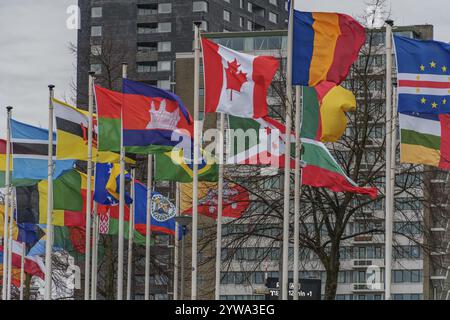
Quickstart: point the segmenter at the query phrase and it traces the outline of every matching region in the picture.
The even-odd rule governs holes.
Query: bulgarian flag
[[[268,108],[266,99],[267,95],[267,91],[278,67],[279,63],[275,57],[269,56],[255,56],[235,51],[206,39],[202,39],[203,54],[205,93],[205,112],[219,112],[246,118],[259,118],[267,115]]]

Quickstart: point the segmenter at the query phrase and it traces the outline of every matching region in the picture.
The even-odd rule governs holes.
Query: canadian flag
[[[235,51],[206,39],[202,39],[205,88],[205,112],[215,112],[224,113],[245,118],[259,118],[267,115],[268,108],[266,99],[268,88],[272,80],[279,65],[279,61],[274,57],[270,56],[255,56]]]

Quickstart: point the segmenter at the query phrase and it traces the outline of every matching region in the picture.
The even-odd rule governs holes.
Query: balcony
[[[356,259],[352,260],[353,264],[352,262],[354,268],[361,268],[365,269],[370,266],[372,265],[372,260],[364,259]]]
[[[353,238],[353,242],[356,243],[371,243],[373,240],[373,236],[371,235],[358,235]]]
[[[383,284],[377,284],[357,283],[353,283],[352,291],[356,293],[369,293],[380,292],[384,292],[384,288]]]

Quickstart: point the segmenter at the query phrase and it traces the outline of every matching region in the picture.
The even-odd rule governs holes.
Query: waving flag
[[[12,120],[11,124],[13,160],[13,179],[33,179],[40,180],[47,179],[48,175],[48,130],[35,127],[27,124]],[[74,168],[75,160],[56,160],[56,134],[53,134],[53,153],[54,165],[53,178],[55,179],[65,172]]]
[[[293,85],[311,86],[315,86],[323,81],[328,81],[338,85],[346,78],[352,64],[358,57],[360,49],[365,42],[365,29],[358,22],[348,15],[336,13],[304,12],[294,10],[293,61]]]
[[[205,112],[219,112],[246,118],[258,118],[267,115],[267,91],[278,67],[279,63],[275,57],[269,56],[254,56],[236,51],[215,43],[203,37],[202,41],[205,82]]]
[[[417,40],[399,36],[394,36],[394,40],[398,72],[397,76],[398,86],[398,112],[403,113],[413,113],[446,114],[450,112],[450,44],[442,42],[429,40]]]
[[[6,171],[6,141],[2,139],[0,139],[0,188],[1,188],[5,187]],[[27,186],[35,184],[39,181],[36,180],[30,179],[14,179],[13,174],[12,176],[13,168],[13,164],[12,149],[11,147],[10,164],[10,169],[11,175],[10,173],[11,184],[14,186]]]
[[[119,203],[120,179],[120,164],[104,163],[97,163],[96,165],[95,186],[94,199],[97,203],[108,206],[116,205]],[[128,192],[125,192],[125,200],[126,204],[130,204],[132,200]],[[131,177],[129,173],[125,171],[125,183],[131,181]]]
[[[24,269],[25,273],[39,277],[44,280],[45,270],[43,259],[38,256],[32,256],[26,255],[24,261]],[[23,244],[19,242],[13,240],[12,251],[12,266],[14,267],[21,268],[21,258],[23,254],[22,250],[23,250],[22,246]],[[3,255],[3,247],[4,246],[0,245],[0,251]]]

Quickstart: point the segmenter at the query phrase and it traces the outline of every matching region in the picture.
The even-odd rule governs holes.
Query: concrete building
[[[431,200],[428,194],[449,194],[441,187],[447,185],[447,175],[432,168],[426,168],[417,174],[421,177],[407,187],[415,193],[414,198],[404,192],[396,195],[396,211],[394,225],[395,237],[392,279],[392,298],[398,300],[433,299],[448,299],[448,214],[445,209],[438,211],[432,203],[440,203]],[[338,276],[337,299],[356,300],[375,300],[384,298],[384,236],[382,232],[377,234],[356,236],[342,242],[340,256],[341,271]],[[267,278],[278,278],[279,272],[280,248],[274,247],[267,250],[262,241],[257,245],[250,239],[231,254],[224,237],[222,257],[227,257],[227,267],[222,266],[221,291],[221,298],[234,300],[251,299],[265,299],[267,292],[265,282]],[[272,55],[284,58],[286,54],[286,31],[263,31],[256,32],[210,33],[204,35],[218,43],[246,53]],[[370,54],[373,61],[368,74],[371,98],[377,100],[382,112],[384,107],[385,72],[384,42],[385,36],[383,30],[379,29],[372,34],[372,47],[377,51]],[[367,228],[384,229],[384,201],[380,200],[362,208],[354,214],[347,226],[346,234],[354,234]],[[193,74],[193,55],[189,52],[176,54],[176,91],[183,100],[192,101],[193,83],[186,78],[188,74]],[[322,295],[324,292],[326,273],[318,258],[311,251],[302,249],[301,260],[300,278],[322,280]],[[433,39],[433,29],[431,25],[395,27],[394,32],[409,37],[421,39]],[[369,135],[373,142],[373,148],[369,146],[363,170],[372,163],[377,161],[373,158],[372,149],[380,148],[384,134],[384,121]],[[243,223],[224,226],[224,236],[237,230],[244,233],[248,230],[254,230],[255,225]],[[367,285],[367,281],[374,270],[368,266],[376,266],[381,283],[379,287]],[[276,117],[283,108],[272,96],[268,97],[271,107],[271,116]],[[217,120],[214,115],[207,115],[205,119],[205,127],[214,127]],[[364,65],[365,60],[363,53],[355,66],[355,72]],[[356,76],[352,72],[343,86],[350,87]],[[270,252],[265,258],[263,263],[257,258],[261,250]],[[357,103],[363,103],[363,93],[357,92]],[[406,175],[397,175],[398,185],[404,181]],[[276,180],[272,186],[278,188],[283,184]],[[292,247],[291,251],[289,270],[292,270]],[[382,176],[378,185],[383,188],[384,182]],[[275,228],[267,231],[279,235]],[[209,285],[213,287],[213,276]]]

